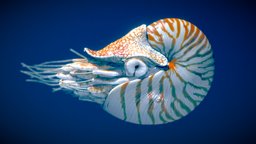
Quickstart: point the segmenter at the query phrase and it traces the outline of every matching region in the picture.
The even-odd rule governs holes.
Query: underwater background
[[[251,1],[227,1],[223,0],[205,1],[192,0],[188,1],[158,0],[130,1],[48,1],[21,1],[9,0],[0,2],[0,75],[0,144],[19,144],[60,143],[64,144],[133,143],[181,144],[185,143],[198,144],[229,144],[242,143],[251,144],[256,143],[256,112],[255,105],[256,100],[255,87],[255,33],[255,7]],[[215,74],[211,89],[201,104],[187,116],[175,122],[156,126],[145,126],[128,123],[120,120],[108,114],[98,105],[94,103],[80,101],[76,98],[63,92],[52,93],[50,87],[41,84],[24,82],[27,77],[20,73],[21,67],[20,63],[35,64],[47,61],[74,58],[78,57],[68,50],[72,48],[83,54],[84,47],[96,50],[101,48],[121,37],[134,28],[142,24],[150,24],[162,18],[179,18],[184,19],[194,24],[202,30],[208,38],[212,46],[215,60]]]

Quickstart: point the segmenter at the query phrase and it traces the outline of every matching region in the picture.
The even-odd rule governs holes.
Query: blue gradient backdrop
[[[224,143],[255,143],[256,128],[255,105],[255,43],[255,19],[253,3],[246,1],[206,1],[164,1],[160,0],[150,1],[78,1],[26,1],[15,1],[0,1],[0,75],[0,144],[14,143],[21,144],[53,143],[57,144],[96,143],[140,143],[178,144],[187,143],[204,144],[213,143],[217,144]],[[99,49],[127,33],[131,29],[143,23],[150,24],[155,21],[165,17],[180,18],[190,21],[200,28],[207,36],[212,46],[216,63],[216,68],[214,81],[208,95],[198,108],[186,117],[176,122],[157,126],[140,126],[121,121],[104,112],[99,105],[80,101],[62,92],[52,93],[50,88],[44,85],[24,82],[27,77],[18,72],[21,68],[20,63],[34,64],[50,60],[67,59],[77,57],[68,50],[72,48],[80,52],[86,47],[93,49]]]

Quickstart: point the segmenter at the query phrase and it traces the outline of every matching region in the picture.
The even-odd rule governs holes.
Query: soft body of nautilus
[[[28,81],[43,83],[54,87],[54,91],[61,90],[70,91],[81,100],[94,102],[100,104],[104,110],[118,118],[132,123],[141,124],[161,124],[171,122],[180,119],[196,108],[207,94],[212,83],[214,72],[214,62],[213,55],[209,41],[203,33],[194,25],[184,20],[172,18],[166,18],[153,23],[150,26],[142,25],[132,30],[123,37],[112,43],[100,50],[96,51],[85,48],[85,57],[73,50],[72,51],[82,58],[66,60],[46,62],[38,65],[30,66],[22,63],[28,70],[23,72],[31,77]]]

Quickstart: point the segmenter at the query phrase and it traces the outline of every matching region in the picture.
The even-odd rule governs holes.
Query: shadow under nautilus
[[[21,70],[21,72],[31,77],[26,81],[42,83],[53,87],[53,91],[63,90],[72,92],[80,100],[94,102],[100,104],[104,110],[118,118],[132,123],[141,124],[161,124],[171,122],[180,119],[192,111],[204,98],[207,94],[213,81],[214,69],[214,62],[213,55],[209,41],[203,33],[194,25],[184,20],[172,18],[166,18],[153,23],[147,26],[144,24],[132,30],[126,35],[102,49],[95,51],[85,48],[85,55],[80,54],[70,49],[81,58],[65,60],[45,62],[40,64],[30,66],[22,63],[22,66],[28,70]]]

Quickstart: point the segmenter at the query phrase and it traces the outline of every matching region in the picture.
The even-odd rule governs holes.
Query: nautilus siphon
[[[204,34],[194,25],[187,21],[175,18],[166,18],[155,22],[147,26],[144,24],[132,30],[127,34],[116,41],[111,43],[102,49],[97,51],[86,48],[84,49],[85,53],[81,54],[71,49],[80,58],[46,62],[35,65],[29,65],[22,63],[22,65],[26,70],[20,71],[31,77],[26,81],[42,83],[53,87],[53,91],[63,90],[69,91],[80,100],[94,102],[101,105],[104,110],[114,116],[122,120],[133,123],[147,125],[161,124],[175,121],[185,116],[196,108],[208,93],[214,76],[214,61],[210,43]]]

